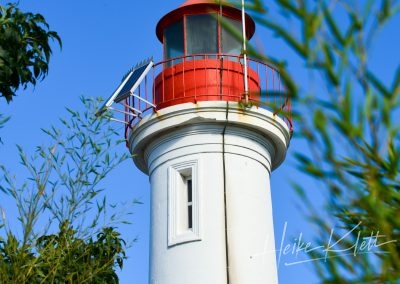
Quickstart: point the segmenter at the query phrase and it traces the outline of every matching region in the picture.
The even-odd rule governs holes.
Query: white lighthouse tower
[[[149,60],[140,64],[130,72],[105,107],[115,102],[123,104],[125,117],[127,144],[137,167],[149,176],[151,189],[150,260],[149,282],[165,284],[246,283],[257,284],[278,283],[275,249],[270,183],[271,172],[283,162],[290,139],[291,126],[290,113],[290,103],[277,71],[266,63],[249,58],[243,53],[243,43],[229,31],[232,27],[250,39],[255,30],[255,24],[249,16],[231,5],[210,0],[189,0],[163,17],[156,27],[157,38],[163,43],[164,60],[156,64]]]

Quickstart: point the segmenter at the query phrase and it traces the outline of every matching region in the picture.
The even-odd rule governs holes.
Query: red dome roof
[[[179,7],[183,7],[198,4],[220,4],[218,0],[188,0]],[[223,5],[230,5],[225,1],[221,1]]]
[[[175,22],[183,18],[184,15],[189,14],[204,14],[209,13],[213,10],[219,13],[220,9],[220,5],[222,4],[222,13],[228,16],[241,21],[242,17],[241,10],[235,7],[231,4],[223,0],[220,1],[216,0],[188,0],[185,2],[176,9],[168,13],[160,19],[157,25],[156,30],[156,34],[159,40],[163,43],[163,32],[166,27]],[[247,38],[250,39],[253,35],[255,31],[255,24],[252,18],[246,13],[246,30]]]

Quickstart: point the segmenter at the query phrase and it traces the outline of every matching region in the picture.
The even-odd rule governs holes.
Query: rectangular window
[[[167,27],[164,31],[164,41],[165,55],[165,59],[169,59],[183,56],[184,54],[183,21],[181,20],[174,23]],[[170,61],[167,65],[168,66],[179,63],[183,59],[179,59],[174,61],[175,62]]]
[[[240,55],[241,53],[242,46],[242,42],[236,38],[237,34],[242,36],[242,26],[241,22],[227,17],[223,17],[223,23],[221,29],[221,39],[222,53],[226,54],[235,55]]]
[[[217,19],[215,15],[207,14],[203,14],[199,15],[191,15],[186,17],[186,55],[205,54],[214,54],[218,53],[217,35],[218,27],[217,23]]]
[[[200,240],[200,204],[198,180],[198,168],[197,161],[188,161],[172,165],[168,170],[168,244],[170,246],[192,241],[196,241]]]
[[[193,219],[192,221],[193,213],[192,215],[193,211],[192,192],[192,178],[191,176],[186,179],[187,198],[188,217],[188,229],[192,229],[193,227]]]

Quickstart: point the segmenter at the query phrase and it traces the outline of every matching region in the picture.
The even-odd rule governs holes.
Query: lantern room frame
[[[255,23],[249,15],[225,2],[218,3],[213,0],[188,0],[178,8],[165,15],[158,23],[156,29],[156,34],[163,46],[164,60],[155,64],[151,61],[147,61],[152,66],[152,70],[143,73],[144,79],[138,81],[123,100],[118,101],[111,98],[99,113],[103,112],[107,108],[114,111],[115,116],[111,119],[125,123],[125,138],[127,142],[132,131],[142,118],[164,108],[180,104],[190,103],[195,104],[201,101],[217,101],[236,102],[244,109],[254,106],[266,109],[284,120],[290,133],[293,133],[290,95],[283,84],[281,76],[275,67],[263,61],[248,57],[239,39],[229,32],[229,26],[234,28],[239,33],[245,35],[247,41],[252,37],[255,31]],[[196,35],[196,42],[189,49],[188,28],[189,18],[199,16],[216,26],[214,31],[207,30],[205,37],[201,37],[201,25],[196,25],[192,36]],[[174,46],[174,39],[179,41],[180,49],[176,54],[168,53],[169,44],[168,39],[168,29],[175,25],[180,25],[179,32],[171,33],[170,41]],[[212,45],[207,42],[210,33],[216,36],[216,46]],[[223,47],[227,42],[231,44],[232,50]],[[231,23],[242,24],[242,31],[238,26]]]
[[[164,60],[172,59],[173,57],[177,57],[193,55],[196,53],[219,54],[231,54],[226,52],[223,45],[224,38],[223,40],[224,30],[226,35],[228,35],[236,40],[239,48],[242,46],[241,42],[233,35],[228,33],[227,27],[236,23],[241,25],[235,28],[240,34],[242,33],[241,28],[242,22],[241,15],[236,8],[226,6],[222,9],[217,5],[203,5],[184,6],[171,12],[163,17],[159,22],[156,29],[156,33],[158,38],[163,45]],[[215,50],[203,50],[200,52],[189,52],[188,49],[194,47],[189,44],[188,35],[190,34],[189,27],[189,22],[195,17],[201,17],[208,16],[209,20],[215,20],[215,30],[208,29],[205,36],[209,37],[210,33],[215,33],[216,37],[216,45],[214,46]],[[169,56],[168,52],[169,46],[167,32],[169,28],[176,27],[177,24],[181,25],[180,30],[182,38],[180,38],[182,46],[181,54],[177,56]],[[246,13],[246,30],[247,40],[251,38],[255,31],[255,23]],[[233,54],[232,55],[241,53],[240,49],[239,52],[231,53]]]

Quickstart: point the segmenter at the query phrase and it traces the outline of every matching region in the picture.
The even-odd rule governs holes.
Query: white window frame
[[[198,160],[192,160],[171,165],[168,169],[168,246],[173,246],[178,244],[201,240],[200,211],[199,183],[198,166]],[[187,184],[186,182],[189,177],[192,181],[192,202],[188,203],[187,190]],[[192,210],[192,227],[188,228],[188,208],[191,204]]]

